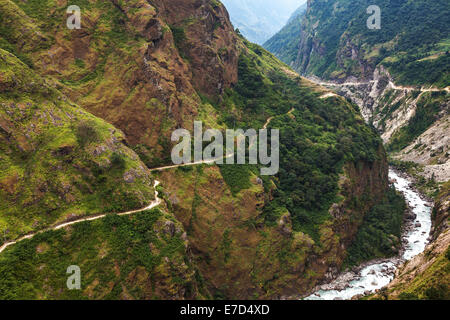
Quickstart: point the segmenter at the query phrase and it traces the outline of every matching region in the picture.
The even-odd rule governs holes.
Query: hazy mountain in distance
[[[298,50],[300,41],[301,31],[301,23],[305,15],[307,7],[307,3],[305,2],[292,14],[287,23],[283,28],[272,37],[263,44],[264,49],[265,48],[274,54],[281,60],[290,66],[295,61],[298,55]]]
[[[305,2],[297,8],[291,15],[287,23],[288,24],[292,23],[294,19],[295,19],[299,16],[304,14],[307,8],[307,2]]]
[[[281,0],[277,1],[267,0],[221,0],[224,4],[229,12],[234,27],[239,29],[242,34],[250,41],[255,43],[262,44],[266,41],[282,28],[287,23],[293,12],[302,4],[307,2],[304,0]]]

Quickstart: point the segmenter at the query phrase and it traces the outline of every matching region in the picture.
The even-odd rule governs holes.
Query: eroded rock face
[[[159,8],[160,15],[163,17],[167,24],[184,27],[185,25],[186,39],[186,43],[181,44],[181,49],[189,58],[190,67],[193,75],[192,79],[194,86],[203,92],[211,96],[219,94],[226,88],[228,88],[237,82],[237,65],[239,53],[238,40],[234,32],[227,12],[224,6],[220,4],[215,4],[211,5],[211,1],[205,0],[188,1],[182,0],[164,1],[166,0],[155,0],[155,6]],[[189,25],[186,25],[186,20],[189,20]]]
[[[399,160],[410,161],[425,166],[422,175],[438,182],[444,182],[450,180],[449,121],[449,87],[443,88],[446,84],[446,80],[439,80],[446,74],[445,63],[437,62],[448,54],[444,50],[437,54],[429,52],[430,56],[422,59],[411,59],[411,64],[398,65],[392,63],[400,55],[404,57],[413,56],[422,44],[405,46],[401,53],[395,46],[405,42],[404,37],[414,29],[406,26],[419,15],[423,16],[423,10],[414,11],[409,9],[412,3],[403,2],[401,12],[411,12],[401,17],[385,20],[384,24],[394,31],[385,38],[375,42],[366,33],[362,14],[366,11],[366,4],[340,0],[331,1],[319,0],[311,0],[302,23],[300,42],[298,53],[294,66],[300,73],[311,77],[316,76],[327,80],[330,87],[342,95],[349,98],[358,105],[365,120],[377,127],[386,145],[394,145],[393,151],[398,152],[394,157]],[[439,75],[433,78],[421,77],[408,72],[415,69],[420,70],[427,70],[421,63],[429,63],[430,69],[438,70]],[[429,4],[424,0],[413,4],[417,7],[427,8]],[[444,1],[437,1],[432,5],[445,7]],[[415,34],[413,38],[420,39],[424,34]],[[377,4],[385,10],[388,3]],[[418,77],[424,82],[421,86]],[[440,41],[437,34],[436,44]],[[393,76],[387,71],[388,66]],[[413,86],[407,83],[419,84]],[[395,11],[389,10],[394,15]]]
[[[113,124],[125,133],[130,144],[139,147],[139,153],[144,154],[147,164],[151,166],[166,152],[161,141],[170,139],[170,133],[178,127],[190,128],[194,119],[198,118],[201,100],[197,92],[214,99],[237,82],[238,71],[237,66],[239,54],[242,46],[229,20],[228,13],[222,4],[206,0],[187,1],[183,0],[158,0],[154,1],[136,0],[126,2],[114,0],[106,2],[103,8],[93,3],[84,4],[82,18],[82,30],[68,31],[64,23],[54,24],[46,30],[40,30],[31,19],[11,1],[6,7],[16,19],[9,19],[1,23],[15,32],[19,27],[19,22],[28,26],[26,36],[12,31],[11,36],[16,42],[23,38],[21,47],[33,52],[33,62],[42,75],[49,75],[69,85],[58,84],[60,88],[69,98],[89,111]],[[115,17],[106,24],[104,18],[108,14]],[[63,2],[57,4],[60,9],[67,5]],[[55,18],[64,21],[65,16],[57,17],[54,11]],[[96,30],[102,30],[100,36]]]

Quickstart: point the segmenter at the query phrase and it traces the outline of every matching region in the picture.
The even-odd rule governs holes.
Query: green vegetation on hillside
[[[422,57],[428,56],[430,54],[425,54],[413,56],[402,56],[395,62],[386,62],[382,64],[386,65],[396,76],[396,82],[420,86],[424,84],[432,84],[438,87],[447,87],[450,83],[450,55],[448,50],[445,54],[435,59],[425,60],[418,60]]]
[[[450,24],[450,8],[446,0],[427,1],[423,0],[410,1],[406,0],[386,0],[375,2],[368,0],[356,1],[348,0],[317,0],[313,2],[307,16],[303,21],[302,28],[304,32],[300,49],[298,64],[300,71],[314,74],[323,78],[339,79],[347,76],[368,77],[367,70],[372,70],[380,63],[388,67],[395,79],[396,83],[407,84],[433,84],[437,86],[447,86],[449,82],[450,63],[449,54],[450,50],[448,28]],[[366,11],[369,5],[375,4],[381,8],[381,30],[372,30],[366,27],[366,23],[369,16]],[[361,63],[367,67],[362,68]]]
[[[447,104],[450,96],[450,94],[446,92],[428,92],[423,94],[423,95],[417,103],[417,108],[413,117],[409,120],[408,124],[395,132],[388,145],[388,151],[399,151],[406,147],[429,128],[439,117],[439,112],[445,108],[447,108]]]
[[[29,240],[25,240],[6,250],[0,257],[0,299],[155,299],[198,298],[198,284],[195,271],[190,261],[179,226],[175,225],[173,216],[156,209],[125,217],[111,215],[96,221],[79,223],[67,229],[42,233]],[[70,275],[65,272],[70,265],[79,265],[81,272],[81,290],[69,290],[65,284]]]
[[[307,4],[306,3],[296,10],[286,25],[286,26],[266,42],[262,46],[279,58],[282,61],[289,65],[295,61],[298,55],[298,52],[301,34],[301,25],[303,18],[305,14]]]
[[[246,42],[249,51],[242,54],[239,61],[239,81],[233,90],[227,90],[221,110],[225,111],[222,117],[229,125],[243,128],[260,127],[269,116],[278,116],[270,123],[269,128],[280,128],[280,171],[274,181],[277,186],[274,200],[265,206],[266,222],[273,225],[280,217],[279,213],[288,210],[292,216],[294,230],[306,232],[317,240],[319,227],[330,217],[328,210],[332,203],[337,201],[338,181],[345,162],[373,162],[379,159],[378,149],[381,145],[381,141],[375,132],[365,125],[355,106],[342,99],[320,99],[317,93],[312,93],[310,88],[302,85],[300,78],[291,78],[281,70],[286,67],[265,50],[256,45]],[[292,114],[287,113],[294,108]]]
[[[355,239],[348,250],[348,255],[344,266],[356,266],[363,262],[378,258],[395,256],[398,252],[401,242],[401,234],[403,217],[406,206],[404,198],[397,193],[393,188],[388,191],[382,202],[374,206],[364,218],[364,222],[360,228]]]

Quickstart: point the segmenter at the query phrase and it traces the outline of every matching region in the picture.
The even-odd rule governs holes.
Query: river
[[[425,250],[431,230],[432,224],[431,217],[432,205],[421,197],[414,189],[409,180],[401,176],[391,169],[389,175],[391,179],[395,181],[395,186],[398,191],[402,192],[413,213],[417,216],[412,225],[403,236],[403,249],[398,257],[365,263],[358,268],[359,272],[347,272],[340,275],[337,279],[330,283],[321,286],[319,290],[304,299],[307,300],[347,300],[357,295],[372,293],[390,283],[394,278],[395,270],[403,263],[411,259]]]

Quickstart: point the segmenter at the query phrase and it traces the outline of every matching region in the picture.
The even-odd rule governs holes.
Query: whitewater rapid
[[[412,227],[407,233],[403,235],[403,247],[402,254],[398,257],[365,263],[357,274],[350,272],[342,274],[335,280],[328,284],[321,286],[321,289],[304,299],[307,300],[335,300],[339,299],[346,300],[350,299],[356,295],[366,294],[375,292],[375,290],[380,289],[389,284],[394,278],[395,271],[400,264],[411,259],[425,250],[431,230],[432,224],[431,217],[432,205],[421,197],[413,188],[410,181],[400,176],[395,171],[389,170],[389,176],[398,191],[402,192],[409,206],[417,217],[412,223]]]

